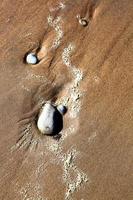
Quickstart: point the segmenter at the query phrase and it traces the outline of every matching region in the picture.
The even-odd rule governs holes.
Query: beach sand
[[[133,0],[77,0],[73,1],[67,0],[60,1],[56,0],[27,0],[19,1],[1,0],[0,9],[0,107],[1,114],[0,117],[0,200],[7,200],[124,200],[133,200],[133,135],[133,27]],[[49,100],[56,104],[64,104],[69,108],[63,119],[63,127],[59,139],[48,136],[44,136],[39,133],[36,125],[36,121],[41,108],[44,103]],[[36,65],[30,65],[25,62],[25,56],[30,52],[35,52],[38,57],[39,61]],[[82,19],[86,20],[87,26],[82,26]]]

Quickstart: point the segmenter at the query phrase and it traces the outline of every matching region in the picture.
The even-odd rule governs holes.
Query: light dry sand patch
[[[64,182],[66,186],[66,190],[65,194],[64,199],[72,199],[72,197],[71,197],[73,193],[80,189],[81,186],[89,180],[87,176],[82,170],[78,168],[74,162],[77,157],[78,160],[78,154],[81,154],[77,150],[71,147],[68,151],[69,152],[64,153],[63,148],[63,144],[66,138],[70,136],[72,136],[72,134],[76,134],[76,130],[74,126],[73,125],[69,127],[61,132],[62,137],[61,137],[59,141],[56,141],[51,138],[49,138],[47,142],[44,145],[46,146],[47,150],[51,152],[54,156],[55,155],[49,162],[56,164],[57,164],[62,167],[63,172],[62,177]],[[75,178],[71,178],[71,173],[73,173],[75,174]]]
[[[56,141],[50,138],[47,141],[44,145],[44,146],[48,148],[46,149],[51,152],[56,156],[54,160],[49,160],[49,162],[53,162],[57,163],[62,167],[63,171],[62,177],[64,182],[66,186],[66,191],[64,195],[64,199],[68,200],[72,199],[72,195],[73,193],[81,188],[81,186],[89,180],[86,174],[79,169],[78,168],[75,164],[74,162],[78,155],[77,150],[72,148],[67,151],[69,152],[64,153],[63,150],[63,143],[65,139],[69,136],[72,136],[72,134],[75,134],[78,127],[78,115],[80,111],[81,107],[81,102],[80,97],[81,99],[82,94],[79,88],[80,84],[80,80],[81,81],[83,76],[81,71],[74,66],[71,62],[70,57],[74,49],[74,46],[70,44],[67,48],[64,49],[62,56],[63,63],[67,66],[71,73],[73,78],[72,82],[70,84],[67,89],[67,96],[63,98],[63,102],[60,98],[58,102],[55,103],[64,103],[69,109],[69,117],[75,119],[77,126],[72,125],[61,132],[62,138],[58,141]],[[32,137],[32,123],[30,123],[26,125],[25,129],[22,133],[23,135],[18,142],[13,148],[13,150],[19,149],[20,150],[25,148],[30,145],[29,151],[33,151],[37,145],[39,141]],[[28,193],[31,189],[28,189],[30,184],[26,184],[28,185],[22,188],[21,189],[20,194],[22,195],[22,199],[25,200],[33,200],[36,198],[39,200],[43,200],[40,194],[37,184],[33,185],[31,185],[34,189],[35,191],[37,188],[36,196],[32,197],[32,195]],[[47,83],[47,79],[45,79],[45,77],[28,72],[28,74],[25,80],[32,80],[30,79],[38,80],[42,83]],[[41,160],[38,164],[38,166],[36,172],[35,171],[36,178],[40,176],[45,170],[48,164],[44,164],[42,158]],[[75,173],[75,177],[71,179],[71,173]]]
[[[80,110],[81,104],[80,98],[82,97],[82,93],[79,88],[81,80],[83,79],[83,75],[80,69],[79,69],[75,66],[72,64],[71,59],[72,52],[73,52],[75,48],[74,45],[70,44],[69,43],[68,47],[64,48],[62,55],[62,60],[64,65],[65,64],[72,75],[73,79],[71,83],[70,82],[66,88],[65,87],[66,93],[67,94],[58,100],[58,101],[63,104],[67,106],[68,106],[69,110],[69,114],[71,118],[76,118]]]
[[[54,159],[49,162],[52,162],[61,165],[62,169],[63,169],[63,173],[62,177],[64,182],[66,186],[66,190],[64,198],[68,200],[72,199],[72,195],[75,191],[79,190],[84,183],[88,182],[89,179],[86,174],[79,169],[78,168],[74,162],[77,157],[78,153],[79,152],[75,149],[71,147],[65,154],[63,151],[63,143],[65,139],[69,136],[71,136],[76,133],[78,126],[78,115],[80,111],[81,107],[81,101],[80,99],[82,95],[82,93],[80,90],[80,81],[82,80],[83,76],[81,70],[80,70],[73,65],[71,61],[71,55],[74,50],[74,45],[70,44],[63,51],[62,55],[62,59],[63,63],[67,66],[68,70],[71,72],[73,80],[72,81],[65,89],[66,93],[66,95],[61,98],[58,99],[56,103],[59,104],[61,103],[67,106],[69,110],[68,111],[69,117],[73,119],[74,120],[74,124],[64,130],[62,130],[61,135],[62,136],[59,141],[55,141],[50,138],[45,145],[46,145],[47,150],[51,152],[55,155]],[[75,173],[75,177],[71,179],[71,173]],[[76,124],[76,126],[73,125]]]
[[[75,164],[74,162],[78,153],[75,149],[73,149],[71,150],[64,155],[63,160],[62,158],[64,168],[63,168],[64,170],[63,179],[67,187],[66,188],[65,198],[66,200],[68,199],[72,199],[72,194],[79,189],[80,189],[80,188],[84,183],[88,182],[88,178],[87,175],[80,170],[78,168]],[[71,178],[71,173],[74,172],[75,176],[75,178]]]
[[[48,150],[49,151],[51,152],[56,156],[49,162],[57,164],[62,167],[63,173],[62,175],[63,181],[64,182],[66,186],[66,190],[65,194],[64,199],[68,200],[72,199],[72,194],[81,188],[85,183],[89,181],[90,184],[90,180],[86,174],[80,169],[76,166],[75,161],[77,158],[78,160],[78,154],[81,154],[76,149],[71,147],[65,154],[63,151],[63,143],[64,139],[60,142],[56,142],[52,140],[47,142],[46,146]],[[74,174],[74,177],[71,177],[71,174]]]
[[[60,9],[64,9],[66,6],[64,2],[59,2],[58,6],[54,7],[52,7],[49,9],[51,12],[58,11]]]
[[[33,184],[29,183],[28,183],[23,187],[22,187],[20,191],[20,195],[22,200],[47,200],[47,198],[43,198],[41,192],[41,188],[39,184],[36,184],[34,187]]]
[[[52,47],[52,48],[57,49],[61,43],[61,41],[63,37],[63,32],[61,26],[61,21],[62,21],[60,16],[58,16],[58,17],[54,19],[53,16],[49,15],[47,18],[47,19],[49,26],[50,26],[55,30],[56,36],[53,42]]]

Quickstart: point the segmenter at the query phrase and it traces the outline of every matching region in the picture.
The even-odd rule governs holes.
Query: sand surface
[[[0,0],[0,109],[1,113],[0,118],[0,200],[133,200],[133,0],[65,0],[61,1],[57,0]],[[43,103],[51,99],[55,104],[63,103],[68,106],[68,111],[64,117],[64,126],[59,139],[41,135],[36,128],[36,119]],[[32,66],[25,63],[25,55],[29,52],[36,52],[40,62],[36,65]],[[83,27],[81,23],[82,18],[86,19],[88,26]]]

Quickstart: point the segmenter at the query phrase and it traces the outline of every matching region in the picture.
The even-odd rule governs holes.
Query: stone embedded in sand
[[[89,22],[84,18],[81,18],[80,15],[77,15],[77,18],[80,24],[85,27],[87,26]]]
[[[63,121],[61,113],[59,112],[55,106],[54,106],[49,102],[47,103],[46,103],[42,109],[41,113],[40,114],[37,122],[37,126],[40,132],[45,135],[52,135],[57,134],[62,130],[63,126]]]
[[[88,25],[88,21],[85,19],[80,19],[79,22],[82,26],[86,27]]]
[[[29,64],[34,64],[32,65],[37,64],[38,61],[37,56],[33,53],[29,53],[26,57],[26,62]]]
[[[67,112],[67,110],[66,106],[65,106],[61,104],[57,106],[57,110],[63,115]]]

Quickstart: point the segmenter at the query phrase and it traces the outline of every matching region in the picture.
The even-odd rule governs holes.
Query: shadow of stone
[[[53,136],[54,136],[60,133],[63,128],[63,117],[60,112],[56,109],[56,110],[53,117],[54,124],[53,131]]]

